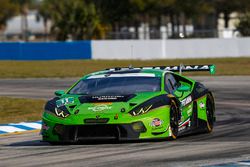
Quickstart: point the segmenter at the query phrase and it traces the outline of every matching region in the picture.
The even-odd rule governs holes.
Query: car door
[[[191,95],[191,91],[186,92],[184,93],[178,92],[177,88],[183,84],[183,81],[180,81],[178,77],[177,79],[172,73],[167,73],[165,76],[165,90],[169,93],[173,95],[179,100],[180,104],[179,103],[180,109],[180,114],[179,127],[179,131],[182,132],[190,127],[190,123],[192,112],[193,104]]]

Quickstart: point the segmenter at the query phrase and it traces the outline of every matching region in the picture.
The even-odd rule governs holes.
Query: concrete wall
[[[250,57],[250,38],[236,38],[232,39],[193,39],[171,40],[99,40],[89,41],[67,42],[46,42],[24,43],[0,43],[0,60],[44,60],[77,59],[164,59],[187,58],[201,58],[224,57]]]
[[[102,40],[98,41],[94,40],[93,42],[92,40],[92,58],[95,59],[152,59],[157,58],[157,59],[161,58],[162,54],[162,48],[160,40]]]
[[[193,39],[171,40],[96,40],[92,41],[92,58],[95,59],[163,59],[186,58],[200,58],[223,57],[245,57],[250,56],[250,38],[242,38],[222,39]]]

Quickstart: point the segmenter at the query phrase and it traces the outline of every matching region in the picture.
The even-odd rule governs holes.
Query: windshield
[[[142,92],[155,92],[160,91],[161,80],[160,77],[103,77],[105,78],[100,78],[88,79],[82,80],[72,88],[69,92],[69,94],[80,94],[84,95],[88,94],[93,95],[119,95],[132,94]]]

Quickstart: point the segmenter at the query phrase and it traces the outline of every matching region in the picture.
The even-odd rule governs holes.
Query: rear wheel
[[[213,97],[209,94],[207,95],[206,106],[207,121],[206,132],[208,133],[212,132],[214,123],[214,104]]]
[[[179,117],[178,113],[178,109],[175,102],[174,101],[171,103],[170,112],[170,121],[171,137],[172,139],[176,139],[178,135],[178,120],[179,122],[178,117]]]

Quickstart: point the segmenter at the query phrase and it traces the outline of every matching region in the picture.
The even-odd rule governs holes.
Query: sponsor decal
[[[139,69],[137,70],[144,69],[156,69],[172,71],[179,71],[181,67],[182,70],[191,71],[205,71],[209,70],[213,72],[215,71],[215,66],[205,65],[183,65],[181,66],[162,66],[146,67],[142,67],[138,68],[138,67],[132,68],[134,69]],[[119,70],[126,70],[131,69],[126,67],[124,68],[119,68]],[[111,68],[109,69],[106,70],[114,71],[117,69],[114,68]]]
[[[179,68],[179,66],[174,66],[170,67],[166,67],[165,70],[172,71],[172,70],[177,71]]]
[[[143,107],[138,111],[133,111],[133,114],[134,116],[146,113],[151,109],[153,105],[149,105],[151,106],[145,107],[143,109]]]
[[[178,128],[178,132],[182,131],[186,129],[186,126],[181,126],[183,127]]]
[[[185,106],[192,102],[192,98],[191,95],[181,101],[181,105],[184,106]]]
[[[73,104],[74,102],[74,97],[67,97],[69,98],[64,98],[56,101],[56,105],[58,108],[62,106],[64,106],[68,104]]]
[[[109,77],[155,77],[155,74],[147,73],[125,73],[123,74],[107,74],[97,75],[93,75],[87,78],[88,79],[104,78]]]
[[[95,103],[91,103],[96,106],[99,105],[112,105],[114,103],[110,102],[93,102]]]
[[[99,101],[112,100],[116,100],[120,98],[124,98],[124,96],[92,96],[92,99],[95,100]]]
[[[202,110],[203,109],[205,108],[205,104],[202,102],[200,102],[199,106]]]
[[[188,65],[187,66],[183,66],[181,67],[183,71],[184,70],[209,70],[209,66],[207,65],[196,65],[192,66]],[[163,70],[174,71],[178,71],[179,70],[179,66],[170,66],[168,67],[167,67]]]
[[[153,121],[151,122],[151,126],[154,127],[161,127],[163,123],[163,121],[158,118],[157,118],[153,119]]]
[[[79,97],[79,101],[82,103],[100,103],[98,104],[107,102],[111,103],[112,102],[127,102],[127,101],[135,96],[134,94],[129,94],[131,95],[107,95],[103,96],[105,95],[93,96],[84,96],[86,95]]]
[[[88,110],[91,110],[95,112],[106,110],[109,110],[113,107],[108,105],[102,104],[100,105],[99,105],[92,107],[88,107]]]
[[[65,118],[69,116],[69,114],[64,112],[64,111],[57,108],[55,108],[55,114],[60,117]]]
[[[182,122],[179,123],[179,128],[184,126],[189,125],[190,121],[190,118],[189,117],[186,121]]]

